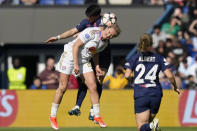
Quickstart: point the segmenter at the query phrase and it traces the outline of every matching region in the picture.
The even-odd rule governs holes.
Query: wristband
[[[61,38],[59,34],[57,37],[56,35],[57,40],[60,40]]]

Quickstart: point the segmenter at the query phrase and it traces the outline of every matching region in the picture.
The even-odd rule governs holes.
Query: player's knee
[[[60,80],[59,85],[58,91],[61,91],[59,92],[64,93],[66,91],[67,83],[66,81]]]
[[[90,91],[91,92],[95,92],[97,87],[96,83],[90,83],[88,86],[88,87]]]

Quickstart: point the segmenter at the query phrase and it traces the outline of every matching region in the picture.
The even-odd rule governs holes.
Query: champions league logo
[[[2,90],[0,93],[0,126],[8,126],[10,125],[15,121],[18,110],[18,101],[16,93],[16,91],[10,90]]]
[[[195,90],[186,90],[181,96],[181,97],[179,101],[179,116],[180,124],[183,126],[192,126],[197,125],[197,91]]]

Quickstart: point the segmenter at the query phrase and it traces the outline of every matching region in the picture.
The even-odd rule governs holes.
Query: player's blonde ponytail
[[[148,34],[144,33],[146,34],[142,34],[140,38],[140,41],[137,48],[139,52],[146,52],[150,50],[150,47],[152,47],[153,41],[152,40],[152,36]]]

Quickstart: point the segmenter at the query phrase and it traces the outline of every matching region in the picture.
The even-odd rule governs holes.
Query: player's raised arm
[[[50,43],[54,42],[61,39],[65,39],[70,37],[76,34],[77,32],[78,34],[78,30],[75,26],[75,28],[73,28],[59,35],[51,37],[47,40],[45,42],[49,44]]]
[[[173,86],[174,87],[174,91],[178,93],[179,95],[180,93],[180,89],[177,87],[176,82],[174,76],[171,71],[170,69],[166,69],[164,72],[167,77]]]

